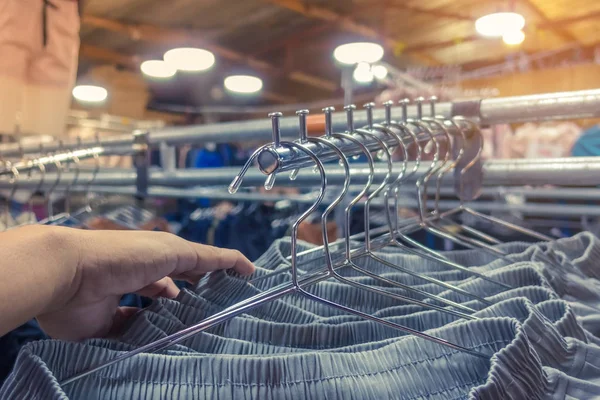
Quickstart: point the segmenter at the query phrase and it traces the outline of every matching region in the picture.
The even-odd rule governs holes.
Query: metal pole
[[[5,175],[12,175],[12,170],[15,169],[20,173],[29,172],[27,171],[38,169],[40,165],[47,167],[54,165],[63,165],[72,162],[76,157],[79,161],[91,158],[95,156],[122,155],[130,155],[136,153],[140,148],[138,144],[130,144],[117,147],[95,146],[88,148],[82,148],[75,150],[63,152],[46,156],[41,156],[34,159],[15,162],[0,168],[0,176]]]
[[[486,202],[474,201],[465,203],[469,207],[482,212],[518,212],[528,215],[545,216],[579,217],[584,216],[600,216],[600,207],[591,205],[554,204],[536,203],[532,202],[525,204],[507,204],[499,202]],[[200,198],[207,197],[218,200],[259,201],[273,201],[288,200],[294,202],[310,204],[314,203],[316,197],[306,196],[294,196],[268,195],[257,193],[237,193],[233,195],[224,190],[205,189],[199,188],[184,189],[154,186],[149,188],[147,196],[152,197],[175,198]],[[93,192],[98,193],[127,195],[134,195],[137,191],[134,187],[95,186],[90,188]],[[441,210],[453,210],[461,204],[457,201],[444,201],[439,202]],[[406,208],[414,208],[418,206],[416,199],[405,199],[400,199],[399,206]],[[85,192],[89,189],[84,186],[73,186],[69,191],[76,192]],[[373,206],[383,206],[382,202],[375,201]],[[428,201],[428,207],[433,207],[433,201]],[[360,203],[356,206],[361,206],[365,203]]]
[[[523,164],[517,160],[513,163],[491,160],[483,163],[484,186],[499,186],[548,185],[580,187],[600,186],[600,157],[595,157],[593,162],[580,163],[578,158],[569,158],[545,160],[530,160],[530,164]],[[200,185],[226,187],[239,172],[239,168],[227,168],[178,170],[173,173],[155,169],[149,171],[149,185],[184,187]],[[98,173],[92,184],[96,186],[115,185],[135,185],[136,174],[134,169],[119,169],[115,171],[105,169]],[[320,185],[320,177],[306,169],[300,171],[295,180],[281,179],[276,184],[284,186],[310,187]],[[336,165],[327,165],[326,170],[328,183],[332,185],[342,184],[346,178],[344,169]],[[353,184],[365,183],[369,175],[369,167],[364,164],[353,164],[350,169]],[[256,169],[250,169],[245,176],[243,182],[245,187],[260,186],[264,183],[264,175]],[[38,187],[40,173],[33,172],[31,179],[20,178],[17,185],[21,189]],[[62,172],[59,187],[65,186],[75,178],[72,172]],[[387,173],[387,168],[375,167],[375,182],[381,182]],[[51,187],[57,177],[57,173],[47,173],[44,177],[44,187]],[[92,172],[81,172],[77,182],[87,182],[93,179]],[[7,177],[0,179],[0,188],[4,189],[12,187]],[[453,185],[453,174],[449,172],[444,179],[444,185]],[[429,166],[421,166],[414,176],[421,176]],[[394,172],[398,174],[402,166],[395,163]],[[407,165],[410,170],[415,164],[411,162]]]
[[[553,93],[450,103],[440,103],[436,105],[436,114],[444,117],[461,116],[477,120],[484,125],[501,123],[535,121],[551,119],[567,119],[600,117],[600,89],[593,90]],[[219,143],[254,140],[269,141],[270,127],[268,119],[179,127],[168,127],[151,131],[150,144],[155,146],[162,142],[172,145],[187,143],[219,142]],[[39,153],[39,147],[35,145],[23,146],[21,150],[18,144],[0,145],[0,156],[4,157],[19,156],[23,150],[24,154]],[[281,118],[281,133],[284,138],[297,138],[297,118]],[[132,140],[131,135],[122,135],[102,140],[102,146],[114,146],[131,144]],[[339,112],[332,115],[333,130],[344,131],[346,124],[345,113]],[[92,147],[98,144],[94,139],[80,143],[65,143],[63,149],[75,149],[83,147]],[[366,126],[367,113],[356,113],[355,124],[359,126]],[[383,121],[385,117],[385,110],[380,108],[373,111],[375,121]],[[44,145],[44,150],[50,152],[60,150],[58,143]],[[399,119],[402,112],[401,107],[396,107],[391,110],[394,118]],[[408,107],[408,116],[412,118],[416,117],[416,105]]]

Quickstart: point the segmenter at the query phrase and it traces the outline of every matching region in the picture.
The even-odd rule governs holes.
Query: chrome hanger
[[[412,329],[402,325],[391,322],[319,297],[307,291],[299,284],[297,264],[297,234],[299,224],[311,214],[322,202],[327,185],[326,176],[323,164],[315,154],[300,144],[287,142],[289,144],[293,144],[299,149],[309,156],[316,164],[322,180],[320,195],[313,207],[300,217],[300,219],[293,225],[291,241],[292,245],[292,283],[296,287],[298,292],[316,301],[333,307],[372,321],[409,333],[427,340],[453,348],[482,358],[489,359],[489,355],[474,351],[447,341]],[[332,203],[327,208],[322,219],[322,234],[323,236],[325,257],[328,270],[324,277],[335,277],[336,279],[354,286],[359,284],[357,282],[349,281],[335,272],[329,247],[326,218],[336,205]],[[334,203],[339,203],[345,194],[349,183],[350,176],[348,162],[343,153],[338,149],[336,154],[341,155],[346,173],[346,177],[342,193]],[[428,307],[432,308],[437,307],[426,303]],[[366,286],[372,292],[374,288]],[[373,173],[368,180],[372,181]],[[371,156],[371,170],[373,170]],[[468,320],[474,317],[468,316]]]
[[[90,190],[92,185],[95,181],[99,172],[100,168],[100,161],[98,153],[94,153],[93,156],[95,166],[91,177],[86,184],[85,189],[85,205],[80,209],[73,214],[72,213],[72,217],[77,219],[81,224],[85,224],[83,220],[85,216],[89,217],[92,213],[92,209],[91,200],[92,198]],[[95,136],[98,146],[100,146],[99,136],[97,131]],[[78,143],[81,147],[81,137],[78,137]]]
[[[403,233],[399,226],[399,217],[398,213],[399,205],[398,196],[400,187],[406,177],[400,175],[392,185],[392,189],[388,189],[384,194],[384,201],[389,205],[389,194],[393,189],[394,199],[394,217],[392,218],[391,212],[387,206],[386,213],[389,229],[393,232],[389,244],[399,248],[408,253],[416,255],[426,259],[466,273],[480,278],[498,285],[506,289],[512,289],[511,286],[461,265],[450,260],[442,254],[421,244]],[[402,109],[403,125],[407,125],[409,121],[407,117],[407,108],[409,101],[406,99],[400,102]],[[391,110],[391,104],[386,103],[386,123],[391,125]],[[418,139],[413,132],[411,136],[417,149],[421,149]],[[396,238],[400,237],[405,242],[416,246],[412,248],[405,245]],[[422,151],[417,150],[417,157],[422,156]],[[406,129],[411,130],[407,127]]]
[[[62,164],[60,160],[49,152],[47,156],[53,160],[56,168],[56,178],[53,184],[46,193],[45,197],[45,201],[47,212],[47,218],[39,222],[39,224],[50,224],[54,219],[53,206],[52,195],[55,190],[60,182],[62,175]],[[59,141],[59,152],[62,145]]]
[[[73,179],[69,181],[64,191],[65,205],[65,211],[53,217],[49,224],[53,225],[65,225],[69,224],[80,225],[80,221],[79,221],[71,216],[71,189],[76,182],[78,181],[80,172],[80,160],[78,156],[70,150],[68,150],[68,155],[69,161],[72,161],[75,165],[75,171]],[[69,164],[67,164],[67,170],[70,170],[71,168]]]
[[[11,176],[8,183],[12,185],[10,193],[5,202],[4,219],[4,230],[11,228],[14,224],[14,220],[11,214],[11,207],[14,200],[14,197],[18,187],[19,173],[17,166],[8,161],[4,164],[10,169]]]
[[[296,262],[296,252],[297,230],[298,226],[301,221],[299,220],[294,226],[292,230],[292,279],[293,283],[297,288],[298,292],[316,301],[364,318],[414,335],[421,338],[456,349],[482,358],[489,359],[489,355],[474,351],[447,341],[415,330],[408,327],[385,320],[319,297],[305,290],[302,286],[298,285],[297,269]],[[325,257],[328,271],[326,276],[331,277],[354,286],[361,285],[356,282],[350,281],[336,273],[333,264],[329,247],[326,219],[327,214],[331,212],[335,206],[329,205],[326,210],[322,219],[322,234],[323,236]],[[324,191],[327,185],[325,172],[323,164],[316,155],[306,148],[300,147],[302,145],[297,145],[302,150],[316,163],[322,179],[322,190]],[[346,178],[344,186],[347,190],[349,183],[350,174],[347,160],[344,155],[340,151],[344,165],[346,173]],[[322,196],[315,205],[315,210],[322,201]],[[305,220],[308,216],[308,212],[303,216]],[[336,199],[338,204],[342,196]],[[433,307],[429,303],[428,307]],[[374,289],[367,286],[370,290]],[[372,173],[370,177],[372,181]]]
[[[427,173],[421,181],[422,185],[417,187],[423,190],[418,195],[418,201],[423,229],[434,234],[445,238],[468,248],[474,249],[478,248],[488,253],[499,257],[510,263],[512,261],[504,256],[507,254],[488,244],[472,238],[464,236],[459,233],[450,231],[446,228],[431,223],[431,221],[438,219],[439,215],[434,212],[434,218],[430,219],[424,218],[427,201],[427,185],[432,176],[438,172],[442,173],[446,165],[458,164],[459,158],[456,163],[449,162],[451,150],[451,137],[449,131],[444,124],[434,118],[422,117],[421,101],[420,97],[418,105],[418,115],[421,116],[420,120],[438,127],[444,134],[448,145],[444,157],[444,164],[440,167]],[[435,97],[429,100],[433,117],[435,115]],[[461,145],[460,157],[464,154],[463,144],[467,142],[463,141]],[[468,164],[469,168],[475,163]],[[482,151],[480,148],[478,154]]]
[[[468,125],[472,128],[472,132],[477,138],[479,144],[478,151],[473,160],[460,172],[459,185],[459,191],[458,195],[460,204],[458,208],[440,214],[440,218],[444,219],[462,211],[489,222],[500,225],[541,241],[553,241],[554,239],[548,236],[524,227],[504,221],[498,218],[481,213],[465,205],[464,198],[464,185],[465,175],[468,169],[473,165],[481,158],[481,154],[483,147],[483,139],[479,128],[472,122],[462,117],[454,117],[453,120],[456,123],[460,122]]]
[[[441,165],[437,165],[439,157],[440,146],[436,136],[423,118],[422,109],[422,103],[425,99],[421,97],[416,99],[417,107],[417,119],[408,119],[407,122],[418,127],[430,137],[435,152],[433,161],[427,172],[416,181],[417,195],[417,199],[419,211],[420,227],[430,233],[441,238],[446,239],[468,248],[473,248],[471,243],[458,237],[454,234],[443,231],[432,226],[427,223],[426,200],[427,202],[425,187],[430,178],[444,167],[448,163],[449,153],[447,150],[444,160]],[[501,258],[506,254],[490,246],[489,248],[482,246],[482,250],[489,252]],[[445,137],[449,145],[451,137],[445,128],[441,130]],[[411,240],[409,243],[413,245],[418,242]],[[417,247],[422,248],[423,246],[419,243]],[[507,258],[506,261],[511,262]]]
[[[371,251],[370,228],[370,209],[372,200],[376,198],[388,185],[389,180],[393,172],[392,155],[392,150],[386,143],[373,134],[372,113],[373,104],[364,105],[367,110],[367,129],[359,129],[353,130],[350,124],[348,130],[364,137],[368,137],[376,141],[382,149],[383,153],[386,157],[388,172],[383,181],[376,190],[368,195],[368,186],[365,188],[368,196],[365,203],[364,208],[365,240],[365,252],[356,258],[368,257],[390,268],[443,287],[450,290],[477,300],[487,305],[492,305],[492,303],[480,297],[449,283],[445,282],[394,264],[376,255]],[[393,131],[386,129],[386,133],[393,136],[398,144],[403,150],[407,155],[407,149],[401,138],[397,136]],[[352,255],[349,250],[350,246],[350,236],[348,232],[346,236],[346,258],[348,263],[352,263]],[[347,224],[350,220],[350,209],[357,201],[349,203],[347,211],[346,218]],[[357,143],[363,150],[368,159],[372,159],[368,149],[359,142]],[[406,169],[408,157],[405,157],[404,165],[399,177],[401,179]],[[352,109],[346,110],[350,117]],[[476,310],[469,309],[470,313]],[[373,274],[367,273],[370,277]],[[361,196],[354,200],[359,200]],[[387,279],[386,283],[391,283]],[[375,171],[371,169],[372,174]],[[458,308],[466,308],[462,306]]]
[[[317,143],[330,148],[339,158],[345,171],[346,175],[341,193],[336,199],[332,201],[321,216],[322,227],[326,230],[327,219],[330,214],[346,195],[350,184],[350,173],[348,160],[344,153],[328,139],[337,138],[350,141],[357,145],[367,157],[370,170],[370,175],[364,188],[356,197],[352,199],[345,209],[346,233],[346,259],[339,268],[349,267],[377,281],[427,297],[463,311],[459,312],[419,301],[409,297],[393,293],[356,282],[339,275],[333,268],[331,271],[335,279],[351,286],[427,308],[431,308],[466,319],[474,319],[464,312],[474,313],[476,310],[419,289],[376,275],[357,265],[351,259],[351,251],[349,235],[351,209],[367,194],[374,178],[374,164],[372,155],[365,145],[351,136],[350,133],[354,132],[353,115],[354,105],[345,106],[348,122],[348,133],[342,134],[333,134],[331,125],[326,123],[325,132],[325,138],[308,138],[307,141]],[[324,248],[326,252],[326,262],[331,256],[328,241],[324,241]],[[411,275],[428,280],[419,274],[411,272]],[[325,112],[330,114],[333,107],[328,107]],[[389,178],[389,171],[385,184]],[[305,119],[305,114],[300,116]],[[377,138],[378,141],[383,142]]]
[[[441,185],[445,174],[455,169],[464,156],[464,150],[467,140],[464,131],[452,118],[448,119],[441,117],[437,117],[435,111],[435,103],[437,99],[434,95],[430,99],[430,110],[431,114],[430,118],[423,118],[427,121],[432,120],[438,120],[442,128],[445,128],[445,123],[447,123],[457,131],[458,135],[454,139],[460,141],[460,145],[454,147],[459,149],[455,160],[449,164],[439,172],[436,178],[436,188],[434,202],[434,208],[432,214],[439,218],[428,221],[434,224],[441,229],[446,229],[449,224],[456,230],[466,232],[493,245],[501,244],[502,242],[490,235],[471,227],[461,224],[456,223],[451,219],[441,217],[441,213],[439,208]],[[472,161],[465,167],[465,171],[471,168],[476,162]],[[441,224],[442,219],[447,225]],[[427,190],[427,184],[424,189]]]
[[[40,163],[38,159],[32,159],[31,163],[35,165],[38,169],[41,174],[40,179],[36,187],[31,193],[27,202],[29,210],[31,216],[30,220],[22,223],[18,225],[19,227],[34,224],[38,221],[35,220],[35,215],[33,212],[33,199],[36,193],[40,192],[42,188],[45,181],[46,169],[45,165],[42,163]],[[29,168],[27,180],[32,180],[32,174],[33,168]],[[42,149],[42,145],[40,143],[40,150]]]

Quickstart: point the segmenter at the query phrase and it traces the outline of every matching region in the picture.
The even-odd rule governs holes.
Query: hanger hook
[[[351,208],[358,203],[368,192],[373,182],[374,176],[374,160],[368,148],[361,142],[352,136],[350,129],[353,125],[353,118],[352,114],[355,106],[352,107],[346,106],[348,127],[347,133],[341,133],[333,134],[332,137],[347,140],[357,145],[367,158],[370,173],[366,184],[357,196],[350,201],[344,210],[345,214],[346,225],[349,229],[350,223]],[[345,251],[347,260],[351,259],[350,242],[349,235],[345,234]]]
[[[464,206],[464,181],[466,173],[481,159],[481,155],[483,150],[483,137],[479,128],[476,124],[469,120],[461,116],[457,116],[452,118],[454,121],[463,122],[472,127],[471,134],[475,135],[478,141],[478,147],[476,153],[469,163],[460,171],[459,188],[459,197],[460,207]],[[466,145],[466,134],[465,136],[465,147]]]
[[[340,203],[346,195],[348,191],[350,183],[350,172],[348,159],[340,149],[328,138],[309,138],[308,141],[331,148],[339,158],[345,172],[345,177],[341,192],[339,194],[327,207],[321,215],[323,249],[327,266],[329,273],[333,273],[333,263],[329,246],[329,241],[327,229],[327,221],[328,217],[331,213]]]
[[[52,195],[59,184],[62,176],[63,168],[62,164],[59,158],[54,154],[48,153],[48,157],[52,159],[55,165],[56,169],[56,178],[53,184],[49,189],[46,194],[46,205],[49,219],[53,218],[53,208]],[[62,141],[59,141],[59,152],[62,147]]]
[[[464,131],[454,119],[450,118],[448,119],[443,119],[453,127],[454,127],[459,134],[458,139],[460,141],[460,145],[458,147],[458,151],[455,159],[439,172],[436,179],[436,192],[434,206],[434,213],[439,214],[441,213],[439,204],[440,200],[440,195],[441,187],[443,180],[444,176],[450,171],[456,168],[458,164],[462,161],[465,153],[466,137]]]
[[[18,187],[19,173],[17,166],[9,161],[7,163],[11,173],[11,177],[8,183],[12,185],[11,190],[9,196],[6,201],[5,220],[5,230],[12,226],[11,221],[11,206],[14,200],[14,197]]]
[[[435,102],[438,97],[433,96],[429,99],[431,116],[422,118],[422,121],[424,121],[439,128],[444,135],[447,146],[442,163],[441,165],[429,171],[423,179],[423,196],[426,202],[428,183],[433,175],[441,171],[442,175],[446,166],[458,163],[451,159],[452,142],[450,132],[444,123],[435,118]],[[439,199],[439,193],[436,192],[436,199]],[[440,188],[439,180],[436,188]],[[434,214],[438,209],[434,207]]]
[[[46,169],[45,165],[37,159],[31,159],[30,163],[35,165],[38,169],[41,174],[40,180],[37,185],[31,193],[28,200],[29,211],[32,213],[32,217],[29,222],[34,224],[35,218],[33,215],[33,199],[36,193],[37,193],[41,190],[43,185],[45,181]],[[33,168],[29,168],[28,179],[29,181],[32,177]]]
[[[269,151],[275,154],[279,154],[275,151],[281,144],[280,124],[279,120],[283,114],[279,112],[268,113],[268,117],[271,119],[272,131],[272,137],[273,141],[272,143],[268,143],[258,148],[250,157],[228,187],[229,194],[235,194],[239,189],[241,185],[243,177],[247,172],[254,162],[255,159],[264,151]],[[269,174],[264,186],[269,191],[274,185],[276,174],[276,170],[273,173]]]
[[[65,213],[70,216],[71,201],[71,197],[70,195],[72,186],[78,181],[80,170],[80,159],[73,151],[69,150],[68,153],[69,162],[72,161],[75,165],[75,170],[73,179],[70,181],[65,189]]]
[[[100,159],[98,153],[94,151],[93,157],[94,159],[94,165],[95,165],[91,179],[87,182],[85,191],[85,195],[86,203],[85,209],[88,213],[92,210],[91,203],[91,195],[90,190],[92,185],[95,181],[99,172],[100,168]],[[96,131],[94,137],[95,135],[95,140],[97,147],[101,146],[99,135],[99,132]],[[79,144],[81,145],[81,141]]]
[[[394,138],[403,151],[403,158],[402,167],[397,178],[392,183],[388,183],[389,176],[393,173],[392,155],[396,147],[389,147],[383,152],[387,154],[388,173],[381,186],[372,193],[367,200],[365,207],[365,222],[369,219],[371,200],[380,193],[386,186],[390,186],[384,192],[384,207],[386,207],[385,215],[387,216],[388,225],[391,234],[393,230],[389,208],[389,196],[390,192],[396,185],[400,185],[407,171],[409,156],[407,147],[401,136],[394,131],[394,129],[398,130],[402,132],[407,131],[411,133],[409,129],[405,127],[400,127],[396,122],[392,120],[391,109],[393,102],[385,102],[385,107],[386,121],[384,125],[378,124],[372,125],[374,103],[368,103],[364,105],[367,112],[367,122],[370,131],[379,130],[384,132],[385,134]],[[370,240],[365,240],[366,250],[370,252]],[[369,231],[367,231],[365,236],[369,237]],[[416,137],[413,133],[415,143],[417,141]]]

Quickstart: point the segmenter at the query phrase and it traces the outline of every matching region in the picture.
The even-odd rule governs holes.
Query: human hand
[[[231,268],[244,275],[252,273],[255,267],[239,251],[222,249],[190,242],[168,233],[137,231],[87,231],[63,228],[60,233],[66,236],[65,244],[71,247],[70,257],[76,257],[75,271],[68,271],[70,284],[64,287],[37,318],[43,330],[53,338],[73,340],[105,336],[137,310],[118,306],[121,296],[126,293],[134,293],[153,298],[160,297],[175,298],[179,291],[171,279],[185,280],[195,284],[206,272]]]

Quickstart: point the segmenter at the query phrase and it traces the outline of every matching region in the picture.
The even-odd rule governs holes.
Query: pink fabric
[[[495,158],[499,159],[526,158],[546,158],[567,157],[571,155],[571,150],[575,142],[581,134],[581,128],[572,122],[549,122],[540,124],[528,123],[521,126],[513,133],[508,125],[498,125],[482,130],[484,141],[483,157],[487,159]]]
[[[42,0],[0,0],[0,74],[11,76],[26,82],[42,85],[56,85],[61,86],[72,85],[77,69],[77,61],[79,46],[79,33],[80,25],[77,2],[66,0],[50,0],[54,6],[47,6],[47,46],[43,46],[43,21],[42,14],[44,5]]]
[[[42,134],[61,137],[65,132],[65,122],[71,102],[71,91],[76,78],[79,46],[79,31],[80,25],[77,2],[69,0],[50,0],[53,6],[46,6],[46,46],[43,42],[43,14],[44,4],[43,0],[0,0],[0,133],[9,133]]]
[[[510,141],[509,145],[510,149],[510,158],[546,158],[565,157],[570,156],[572,147],[577,139],[581,134],[581,130],[576,124],[569,122],[561,123],[548,123],[538,124],[528,123],[517,129],[514,136]]]

